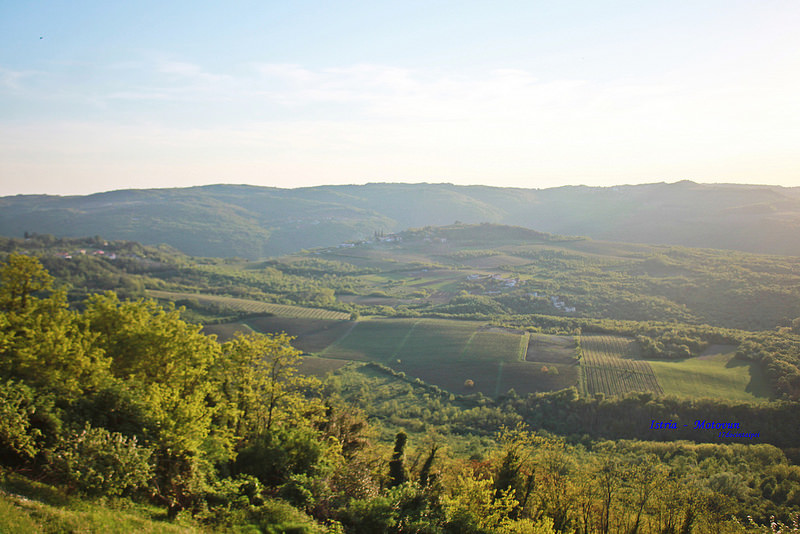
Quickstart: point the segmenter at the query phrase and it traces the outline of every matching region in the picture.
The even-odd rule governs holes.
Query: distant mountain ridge
[[[514,225],[551,233],[588,236],[595,239],[729,249],[784,255],[800,255],[800,189],[761,185],[705,184],[683,182],[603,187],[569,186],[546,189],[530,189],[442,184],[377,183],[285,189],[244,185],[215,185],[184,188],[113,191],[82,196],[20,195],[0,198],[0,235],[21,237],[26,232],[69,237],[100,235],[105,238],[133,240],[148,244],[167,243],[187,253],[200,256],[239,256],[253,259],[370,237],[377,230],[391,232],[421,226],[487,222]]]

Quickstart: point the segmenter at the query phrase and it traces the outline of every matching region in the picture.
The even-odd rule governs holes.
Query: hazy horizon
[[[4,3],[0,13],[0,194],[87,194],[99,191],[239,183],[286,188],[374,182],[481,184],[502,187],[545,188],[572,185],[604,186],[681,181],[800,186],[800,157],[797,153],[800,80],[800,5],[778,0],[686,3],[571,2],[546,5],[512,0],[490,5],[478,2],[377,4],[301,1],[288,4],[244,1],[200,7],[184,0],[164,4],[150,0],[130,5],[89,1],[77,5],[48,1],[34,3]]]
[[[316,187],[356,186],[375,185],[447,185],[463,187],[484,187],[541,190],[574,187],[609,188],[645,186],[662,184],[673,185],[682,182],[689,182],[698,185],[718,186],[767,187],[794,189],[800,188],[800,186],[787,186],[776,184],[739,183],[729,182],[698,182],[691,180],[678,180],[674,181],[643,182],[639,183],[623,183],[604,185],[574,184],[566,184],[543,187],[524,187],[474,183],[470,184],[464,184],[448,182],[414,182],[392,181],[356,183],[332,183],[309,186],[304,185],[291,187],[246,183],[223,182],[181,186],[146,187],[138,188],[120,188],[97,190],[84,193],[71,193],[67,194],[51,193],[14,193],[6,195],[0,195],[0,198],[18,196],[59,196],[63,197],[76,196],[85,196],[132,190],[163,190],[223,186],[261,187],[287,190],[306,189]]]

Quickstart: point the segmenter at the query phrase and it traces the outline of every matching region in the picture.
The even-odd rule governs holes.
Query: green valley
[[[786,522],[800,509],[798,466],[800,374],[800,265],[795,257],[599,241],[492,224],[457,225],[411,229],[260,260],[188,256],[169,247],[93,238],[66,239],[43,235],[0,239],[0,260],[4,262],[1,385],[0,499],[10,529],[71,525],[85,517],[95,530],[107,523],[107,507],[136,505],[123,521],[145,530],[165,528],[317,532],[412,532],[387,526],[413,521],[436,526],[431,532],[600,532],[602,513],[616,519],[617,530],[629,530],[637,510],[631,499],[647,485],[640,473],[651,472],[660,489],[645,500],[646,532],[666,532],[680,522],[691,532],[748,532],[746,513],[763,524],[773,513]],[[609,472],[619,480],[619,494],[607,502],[598,497]],[[55,504],[36,496],[42,492],[76,492],[78,500]],[[36,471],[46,482],[44,490],[29,486],[17,469]],[[461,494],[475,495],[476,512],[465,515]],[[506,508],[493,523],[481,522],[501,501]],[[719,421],[741,429],[733,434],[712,430]],[[84,472],[78,461],[107,466]],[[120,501],[96,503],[105,494],[119,496]],[[555,484],[528,485],[540,475]],[[692,479],[695,490],[678,489]]]

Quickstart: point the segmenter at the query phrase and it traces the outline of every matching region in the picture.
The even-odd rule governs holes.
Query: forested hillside
[[[763,253],[800,255],[800,191],[796,188],[679,182],[602,188],[581,186],[546,189],[522,189],[440,184],[376,184],[283,189],[237,185],[219,185],[178,189],[128,190],[69,197],[35,195],[0,198],[0,235],[22,237],[26,232],[71,237],[96,235],[100,228],[105,239],[126,239],[152,245],[166,243],[188,254],[203,256],[237,256],[254,259],[366,238],[376,231],[391,232],[430,225],[489,222],[520,226],[557,234],[590,236],[597,239],[731,249]]]

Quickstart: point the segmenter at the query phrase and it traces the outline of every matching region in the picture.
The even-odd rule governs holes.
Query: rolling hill
[[[103,238],[133,240],[148,244],[167,243],[189,254],[207,256],[237,256],[254,259],[365,238],[377,231],[389,232],[431,225],[488,222],[515,225],[557,234],[582,235],[605,240],[729,249],[784,255],[800,255],[800,188],[749,185],[703,184],[684,182],[608,187],[571,186],[548,189],[525,189],[443,184],[396,184],[382,183],[286,189],[240,185],[217,185],[177,189],[125,190],[78,196],[21,195],[0,198],[0,235],[21,237],[25,232],[70,237],[101,234]]]

